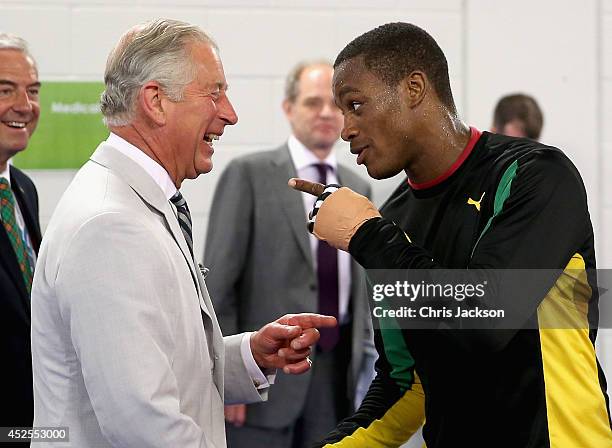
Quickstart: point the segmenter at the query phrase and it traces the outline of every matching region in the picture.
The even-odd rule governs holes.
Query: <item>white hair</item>
[[[12,34],[6,33],[0,33],[0,50],[16,50],[21,52],[32,61],[35,69],[38,70],[37,67],[36,62],[29,50],[28,43],[22,38],[18,36]]]
[[[198,27],[181,21],[166,19],[157,19],[138,26],[125,33],[108,57],[104,76],[105,90],[101,96],[101,110],[104,117],[104,123],[108,126],[124,126],[130,123],[133,118],[135,100],[141,87],[149,81],[157,81],[162,87],[166,95],[173,101],[181,101],[185,86],[194,80],[196,75],[195,68],[189,52],[189,45],[196,42],[208,43],[217,50],[216,44]]]

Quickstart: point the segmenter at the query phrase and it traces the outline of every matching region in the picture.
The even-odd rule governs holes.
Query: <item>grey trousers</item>
[[[299,419],[292,425],[281,429],[259,427],[247,425],[236,427],[231,424],[226,424],[227,442],[228,448],[309,448],[313,443],[322,439],[337,425],[338,419],[336,413],[337,405],[336,401],[337,391],[332,380],[335,374],[334,367],[336,362],[333,353],[318,353],[312,368],[312,378],[303,411]]]

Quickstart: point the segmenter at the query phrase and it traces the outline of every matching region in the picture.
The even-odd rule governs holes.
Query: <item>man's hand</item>
[[[242,427],[246,419],[246,404],[238,404],[236,405],[226,405],[224,409],[225,418],[227,422],[232,424],[237,427]]]
[[[318,183],[308,181],[303,179],[297,178],[292,178],[288,180],[288,185],[292,188],[299,191],[305,192],[317,197],[323,194],[324,188],[325,190],[325,185]]]
[[[325,241],[331,246],[341,250],[348,251],[350,241],[361,225],[370,219],[381,216],[375,206],[365,197],[356,193],[349,188],[331,185],[326,186],[301,179],[293,178],[288,181],[289,186],[297,190],[318,196],[310,216],[309,230],[319,239]]]
[[[250,342],[251,349],[254,359],[260,368],[282,368],[286,374],[299,374],[309,370],[311,363],[308,357],[311,352],[311,346],[317,343],[319,336],[318,328],[337,326],[337,322],[334,317],[310,313],[288,314],[265,326],[251,335]]]

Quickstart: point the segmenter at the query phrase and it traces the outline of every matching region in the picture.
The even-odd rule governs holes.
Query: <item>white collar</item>
[[[10,162],[11,161],[7,162],[6,167],[1,173],[0,171],[0,177],[2,177],[6,178],[9,184],[9,186],[11,186],[10,173]]]
[[[132,160],[144,169],[151,177],[164,193],[167,198],[169,199],[178,191],[167,171],[161,165],[151,158],[140,149],[119,136],[111,132],[105,143],[108,144]]]
[[[324,160],[320,160],[316,155],[305,146],[292,134],[288,140],[288,145],[291,158],[295,167],[298,172],[303,168],[317,164],[324,163],[332,167],[335,173],[336,172],[338,163],[334,149],[329,154]]]

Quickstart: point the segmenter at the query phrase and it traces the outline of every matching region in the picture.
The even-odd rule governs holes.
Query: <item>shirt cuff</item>
[[[267,388],[274,383],[276,375],[276,369],[266,369],[262,370],[255,361],[250,346],[250,338],[253,332],[247,332],[243,334],[241,345],[241,354],[246,369],[252,380],[254,385],[258,390]]]

